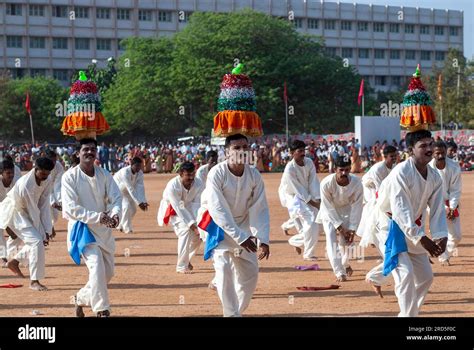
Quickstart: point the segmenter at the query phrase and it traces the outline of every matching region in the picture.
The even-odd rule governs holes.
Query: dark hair
[[[435,142],[434,141],[433,147],[435,147],[447,149],[447,145],[443,140],[439,140]]]
[[[448,143],[447,141],[447,148],[454,148],[456,151],[458,147],[457,148],[457,144],[453,141],[449,141]]]
[[[245,135],[241,134],[236,134],[226,137],[225,142],[225,148],[227,148],[229,147],[231,142],[239,140],[244,139],[248,142],[248,138]]]
[[[57,156],[56,152],[51,149],[47,149],[45,152],[46,157],[51,158],[57,157]]]
[[[5,156],[4,154],[4,159],[7,160],[12,161],[13,163],[13,158],[11,154],[6,154]]]
[[[136,164],[140,164],[142,163],[142,159],[139,157],[133,157],[131,161],[131,165]]]
[[[45,157],[41,157],[37,159],[36,160],[35,165],[38,169],[50,171],[54,169],[55,163],[50,159]]]
[[[385,156],[389,154],[389,153],[393,153],[397,152],[397,150],[394,146],[390,145],[386,146],[383,150],[383,155]]]
[[[211,150],[207,152],[206,156],[206,160],[208,160],[214,157],[217,157],[218,155],[218,153],[216,151],[212,150]]]
[[[2,164],[2,168],[1,170],[2,172],[9,169],[14,170],[14,163],[10,160],[3,160]]]
[[[303,141],[299,140],[294,140],[291,145],[290,147],[290,151],[292,151],[292,152],[302,148],[304,149],[306,146],[306,145]]]
[[[80,140],[79,139],[78,150],[80,150],[82,146],[82,145],[87,144],[94,143],[97,148],[98,145],[97,140],[93,138],[84,138]]]
[[[351,166],[351,160],[349,155],[347,154],[343,154],[345,155],[339,155],[335,160],[335,166],[338,167],[344,167]]]
[[[414,147],[417,142],[423,139],[432,137],[431,132],[427,130],[418,130],[420,131],[411,132],[407,133],[405,139],[407,147],[411,148]]]
[[[189,172],[193,172],[195,169],[195,167],[193,163],[188,161],[186,162],[184,162],[180,165],[179,170],[180,173],[184,171]]]

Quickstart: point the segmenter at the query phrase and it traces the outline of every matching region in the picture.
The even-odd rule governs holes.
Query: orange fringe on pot
[[[250,111],[238,111],[226,110],[218,112],[214,119],[214,135],[217,137],[225,137],[236,134],[243,134],[252,137],[258,137],[263,135],[263,132],[260,118],[256,112]]]
[[[88,137],[96,138],[97,135],[101,135],[109,131],[110,128],[105,118],[101,112],[89,113],[91,112],[75,112],[65,117],[62,124],[61,130],[64,135],[73,136],[78,140]]]
[[[411,106],[408,106],[403,109],[402,114],[400,120],[400,125],[405,128],[408,128],[410,132],[424,129],[428,129],[428,125],[436,122],[436,118],[431,106],[423,105],[415,105]]]

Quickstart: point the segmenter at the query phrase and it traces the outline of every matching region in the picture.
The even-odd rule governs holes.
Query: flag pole
[[[364,99],[364,95],[362,95],[362,116],[364,116],[364,103],[365,103]]]
[[[29,114],[30,124],[31,131],[32,143],[33,148],[35,144],[34,134],[33,127],[32,116],[30,112]]]
[[[287,89],[286,80],[284,83],[284,92],[285,110],[286,129],[286,140],[288,146],[289,144],[289,135],[288,116],[288,102]]]

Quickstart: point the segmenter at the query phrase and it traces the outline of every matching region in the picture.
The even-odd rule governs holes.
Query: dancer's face
[[[82,163],[88,165],[93,164],[96,158],[97,152],[97,148],[95,144],[93,143],[87,143],[89,144],[84,144],[82,145],[79,153],[80,163]]]
[[[141,171],[142,169],[143,171],[143,164],[141,163],[135,163],[131,165],[131,169],[133,174],[135,174]]]
[[[433,153],[433,157],[436,161],[437,163],[440,162],[444,162],[446,158],[446,154],[447,154],[446,148],[442,147],[435,147]]]
[[[455,156],[457,151],[454,147],[449,147],[447,150],[447,157],[451,158],[452,160]]]
[[[431,138],[425,138],[416,142],[416,143],[412,149],[413,155],[416,160],[421,163],[426,165],[431,161],[433,154],[433,139]]]
[[[300,163],[304,161],[305,153],[305,148],[299,148],[292,152],[293,159],[295,159],[295,161]]]
[[[50,173],[50,171],[48,170],[37,168],[35,170],[35,175],[37,179],[41,182],[46,181]]]
[[[180,174],[182,184],[186,187],[190,187],[192,184],[194,180],[196,171],[188,172],[190,171],[186,171],[182,170],[184,171],[180,171],[179,176]]]
[[[392,168],[395,163],[396,163],[397,159],[397,153],[395,152],[391,152],[393,153],[388,153],[385,157],[385,162],[388,168]]]
[[[3,183],[9,186],[13,180],[14,176],[14,169],[4,169],[2,172],[2,179]]]

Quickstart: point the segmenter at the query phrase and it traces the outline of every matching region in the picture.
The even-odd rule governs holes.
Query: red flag
[[[362,100],[362,96],[364,95],[364,79],[361,80],[361,81],[359,93],[358,98],[358,105],[360,105]]]
[[[31,114],[30,101],[29,94],[27,91],[25,106],[28,113],[29,114]]]
[[[287,103],[288,99],[287,93],[287,89],[286,80],[284,83],[284,100],[285,104]]]

